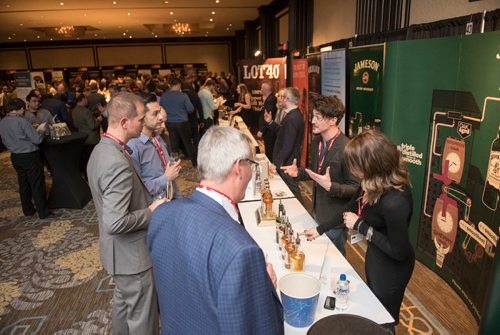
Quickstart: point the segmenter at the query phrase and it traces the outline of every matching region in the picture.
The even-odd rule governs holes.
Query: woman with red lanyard
[[[367,284],[395,320],[396,325],[399,321],[399,312],[405,289],[413,271],[415,260],[414,252],[409,237],[408,229],[413,207],[408,171],[402,160],[396,147],[384,134],[377,130],[370,130],[359,135],[348,142],[345,148],[344,155],[349,170],[361,180],[361,187],[358,194],[346,207],[343,217],[347,228],[356,230],[365,236],[368,242],[365,261],[365,269],[367,280]]]

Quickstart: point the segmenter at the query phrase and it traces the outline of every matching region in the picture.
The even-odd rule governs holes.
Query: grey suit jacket
[[[147,249],[146,236],[151,214],[148,208],[149,203],[148,194],[129,157],[119,144],[108,138],[102,138],[100,142],[93,150],[87,168],[89,183],[98,217],[99,225],[100,255],[105,269],[112,275],[118,274],[123,275],[139,273],[151,268],[151,260]]]
[[[100,137],[99,132],[99,128],[100,122],[97,121],[90,110],[85,107],[81,106],[77,106],[73,109],[72,116],[73,120],[73,124],[78,130],[80,132],[86,133],[88,136],[85,142],[85,145],[94,145],[98,143]]]
[[[320,234],[341,224],[342,224],[342,214],[344,207],[355,194],[359,187],[359,182],[348,170],[343,155],[345,146],[348,139],[342,132],[326,155],[319,174],[325,174],[327,168],[330,167],[331,189],[327,191],[316,183],[313,183],[313,207],[314,213],[319,225],[318,230]],[[311,160],[310,169],[316,173],[320,162],[318,160],[318,146],[321,140],[321,136],[317,135],[313,140],[311,146]],[[299,179],[304,180],[310,178],[304,169],[300,169],[299,175]]]

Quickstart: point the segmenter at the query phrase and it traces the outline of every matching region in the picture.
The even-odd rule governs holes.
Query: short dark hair
[[[39,98],[40,97],[33,92],[30,92],[26,97],[26,101],[29,102],[31,101],[31,98],[36,97],[38,100]]]
[[[81,93],[77,95],[76,98],[76,102],[80,102],[84,100],[86,97],[83,93]]]
[[[180,79],[176,78],[172,78],[169,83],[170,88],[171,87],[181,84],[181,83]]]
[[[10,100],[7,106],[7,112],[10,112],[19,110],[26,107],[26,105],[24,101],[18,98],[13,98],[15,99]]]
[[[343,118],[345,111],[344,105],[341,100],[336,96],[329,96],[317,95],[312,103],[312,108],[319,112],[323,117],[328,118],[337,118],[337,126]]]

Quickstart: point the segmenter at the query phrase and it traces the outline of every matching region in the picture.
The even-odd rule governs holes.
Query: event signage
[[[337,96],[345,106],[346,104],[346,53],[345,49],[339,49],[321,53],[321,94],[325,96]],[[346,134],[345,118],[343,118],[339,124],[340,129]]]
[[[252,107],[255,112],[260,112],[262,108],[263,102],[261,90],[261,85],[263,81],[269,81],[273,86],[274,92],[276,92],[280,89],[286,87],[286,73],[285,68],[286,62],[286,58],[269,58],[263,61],[261,60],[242,60],[239,64],[239,75],[242,80],[241,80],[247,87],[252,97],[251,103]]]
[[[349,49],[349,67],[350,89],[350,109],[349,137],[361,133],[364,129],[377,128],[381,128],[382,116],[382,107],[384,67],[385,55],[385,44],[357,47]]]
[[[478,321],[483,318],[489,297],[488,292],[500,281],[499,256],[496,252],[500,231],[500,207],[499,200],[500,178],[500,94],[498,90],[498,76],[500,63],[497,59],[499,32],[467,36],[388,43],[383,103],[383,129],[396,144],[410,172],[414,205],[410,231],[417,258],[442,277],[460,296]],[[362,63],[357,68],[378,67],[375,63]]]

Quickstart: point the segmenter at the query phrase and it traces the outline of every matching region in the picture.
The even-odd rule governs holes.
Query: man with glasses
[[[312,129],[313,134],[317,135],[313,140],[311,146],[311,164],[309,169],[298,168],[295,159],[290,166],[282,166],[281,170],[290,176],[302,180],[312,179],[314,183],[313,190],[313,213],[316,220],[320,225],[316,228],[311,228],[306,233],[307,239],[314,239],[325,232],[338,249],[345,255],[345,242],[347,238],[347,230],[344,226],[324,232],[323,225],[335,225],[330,223],[343,208],[345,204],[354,194],[360,185],[355,177],[347,170],[343,156],[344,148],[348,139],[341,131],[338,126],[344,114],[344,107],[341,101],[336,96],[328,97],[319,95],[312,103],[313,108]]]
[[[276,276],[270,264],[266,264],[263,252],[241,224],[236,203],[244,198],[246,187],[252,176],[252,153],[250,144],[246,136],[234,128],[212,126],[200,140],[198,155],[198,170],[201,182],[191,196],[162,205],[154,214],[148,232],[148,245],[152,260],[161,314],[162,332],[169,334],[283,334],[282,307],[275,292]]]
[[[264,119],[267,124],[266,127],[268,131],[276,134],[276,140],[274,146],[272,164],[271,170],[277,170],[284,181],[298,200],[303,203],[300,189],[297,180],[288,176],[280,170],[281,166],[291,165],[294,160],[300,162],[301,151],[304,133],[304,121],[303,116],[298,107],[298,103],[300,96],[298,89],[293,87],[289,87],[284,90],[283,94],[278,97],[278,104],[282,105],[283,109],[279,114],[281,119],[280,125],[272,119],[271,113],[264,113]]]

